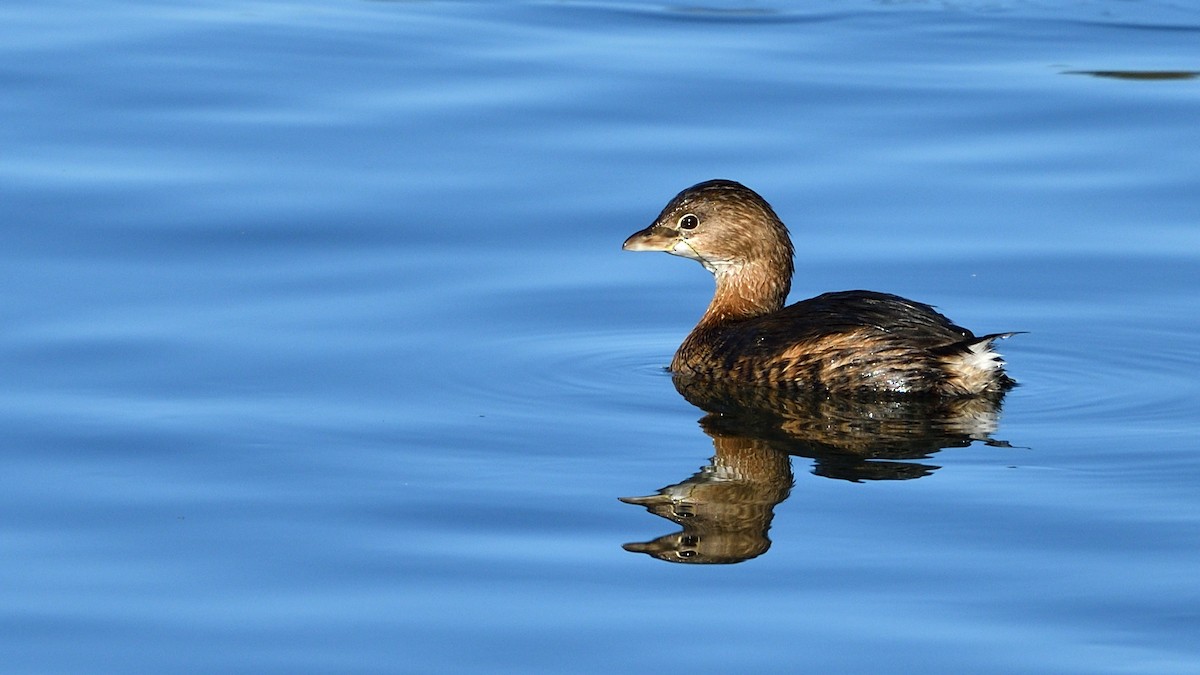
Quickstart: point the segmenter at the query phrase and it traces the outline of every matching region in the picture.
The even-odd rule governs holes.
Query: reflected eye
[[[686,230],[691,230],[695,228],[699,225],[699,220],[697,216],[689,213],[681,217],[678,223],[680,228]]]

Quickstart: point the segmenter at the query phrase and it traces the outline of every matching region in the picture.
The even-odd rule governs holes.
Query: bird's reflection
[[[918,479],[939,468],[922,461],[944,448],[963,447],[977,441],[995,445],[1008,445],[991,437],[996,430],[1003,396],[944,399],[865,400],[802,395],[768,390],[733,388],[712,382],[675,377],[675,386],[685,399],[708,413],[699,423],[716,450],[708,465],[683,481],[660,489],[653,496],[620,498],[624,502],[638,505],[683,527],[682,531],[647,542],[626,544],[623,548],[672,562],[723,564],[740,562],[763,554],[770,546],[768,534],[775,506],[787,497],[793,483],[790,455],[813,459],[813,473],[824,477],[853,481]]]

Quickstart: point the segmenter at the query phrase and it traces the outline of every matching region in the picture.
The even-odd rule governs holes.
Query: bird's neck
[[[701,319],[698,327],[714,327],[729,323],[741,321],[772,313],[783,308],[790,288],[792,270],[790,258],[779,260],[767,259],[751,262],[714,265],[712,269],[716,283],[716,289],[712,301]]]

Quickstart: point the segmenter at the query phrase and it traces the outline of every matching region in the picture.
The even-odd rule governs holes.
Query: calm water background
[[[280,672],[747,672],[1200,673],[1200,356],[1200,78],[1200,8],[1166,1],[694,3],[316,1],[204,3],[10,0],[0,8],[0,174],[3,404],[0,408],[0,651],[6,673]],[[798,456],[791,496],[775,509],[769,552],[739,565],[678,566],[621,549],[679,529],[616,497],[647,494],[692,475],[714,450],[662,368],[709,298],[712,281],[691,261],[618,250],[679,189],[712,176],[740,179],[770,199],[798,240],[797,298],[842,288],[875,288],[930,302],[976,331],[1029,330],[1003,346],[1017,380],[994,436],[1011,444],[950,448],[920,462],[936,468],[919,480],[849,482],[819,476]]]

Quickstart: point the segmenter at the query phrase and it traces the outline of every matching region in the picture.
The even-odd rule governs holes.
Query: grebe
[[[710,305],[672,359],[670,370],[678,376],[802,391],[875,396],[908,395],[961,396],[1001,394],[1015,384],[1004,372],[1002,359],[992,348],[993,341],[1014,333],[997,333],[979,336],[955,324],[928,305],[885,293],[858,290],[828,293],[784,307],[793,274],[793,246],[786,228],[769,204],[759,194],[732,180],[709,180],[686,189],[673,198],[650,226],[628,237],[622,248],[631,251],[659,251],[696,260],[715,276],[716,290]]]

